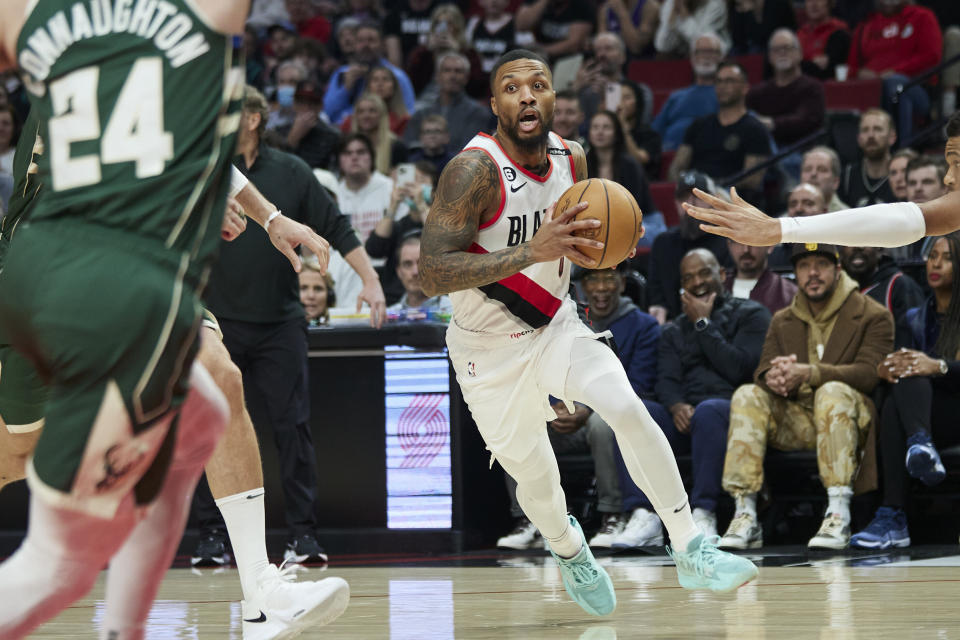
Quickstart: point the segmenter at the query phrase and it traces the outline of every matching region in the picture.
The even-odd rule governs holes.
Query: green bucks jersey
[[[205,261],[218,245],[244,80],[240,57],[233,38],[211,30],[187,0],[44,0],[33,5],[17,42],[18,63],[30,96],[34,116],[44,125],[44,152],[38,163],[42,192],[32,205],[31,222],[71,219],[136,235],[145,249],[159,249]]]

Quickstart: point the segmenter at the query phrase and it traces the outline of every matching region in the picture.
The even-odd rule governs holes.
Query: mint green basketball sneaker
[[[701,534],[690,542],[686,551],[679,551],[667,546],[667,552],[676,563],[679,581],[682,587],[689,589],[706,589],[717,592],[727,592],[732,591],[744,585],[758,576],[758,568],[747,559],[718,549],[719,536],[707,537]]]
[[[589,614],[597,616],[609,615],[616,608],[616,596],[611,580],[606,572],[596,561],[588,545],[579,523],[572,515],[568,515],[570,524],[578,531],[583,542],[581,551],[573,558],[567,559],[560,557],[547,546],[560,567],[563,584],[570,597]]]

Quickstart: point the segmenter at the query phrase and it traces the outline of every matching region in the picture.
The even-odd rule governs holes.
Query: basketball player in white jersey
[[[706,208],[684,205],[687,212],[702,221],[701,228],[712,233],[730,238],[737,242],[757,246],[770,246],[781,242],[800,243],[829,243],[850,246],[898,247],[907,245],[925,236],[940,236],[960,229],[960,110],[951,116],[946,126],[947,141],[944,154],[949,168],[943,182],[950,191],[939,198],[920,204],[909,202],[886,203],[804,218],[776,219],[768,216],[742,199],[731,189],[731,203],[697,191],[698,196],[714,208]]]
[[[547,401],[550,395],[569,403],[580,401],[595,410],[615,431],[632,477],[651,499],[669,532],[682,586],[725,591],[737,588],[757,576],[757,568],[745,559],[722,552],[696,528],[669,444],[630,386],[618,357],[578,318],[574,302],[567,296],[571,258],[589,267],[593,263],[577,247],[602,247],[600,243],[572,235],[575,231],[599,225],[597,221],[571,221],[586,205],[555,213],[555,201],[572,184],[587,177],[586,158],[581,146],[550,133],[555,99],[549,66],[538,54],[518,49],[502,56],[491,73],[492,108],[499,121],[495,136],[478,135],[444,169],[422,238],[420,272],[426,295],[450,294],[454,314],[447,333],[448,350],[465,398],[490,452],[518,483],[517,498],[525,513],[544,536],[561,569],[564,585],[571,597],[588,613],[605,616],[614,610],[617,600],[609,577],[593,558],[577,520],[567,514],[556,461],[544,425],[557,417]]]

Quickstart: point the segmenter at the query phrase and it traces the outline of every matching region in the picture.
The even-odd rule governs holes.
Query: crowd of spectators
[[[300,297],[311,326],[330,324],[331,309],[384,299],[393,312],[426,307],[449,313],[449,300],[424,297],[417,272],[420,233],[442,168],[474,136],[497,128],[490,107],[489,71],[501,53],[521,46],[545,55],[555,72],[554,132],[585,145],[589,174],[623,183],[640,203],[647,232],[638,258],[618,268],[585,274],[576,288],[596,330],[611,330],[631,381],[678,454],[693,453],[693,511],[704,530],[717,531],[717,503],[732,497],[736,510],[723,543],[738,548],[762,542],[756,508],[766,448],[815,449],[829,507],[812,546],[845,546],[851,537],[849,501],[852,491],[877,486],[877,469],[864,464],[872,442],[882,442],[886,524],[903,525],[892,545],[904,541],[904,472],[935,482],[929,465],[906,469],[886,456],[918,444],[935,460],[930,421],[905,423],[889,380],[901,375],[932,376],[930,362],[947,361],[947,379],[956,374],[957,331],[947,325],[960,307],[951,303],[956,238],[933,240],[887,253],[873,248],[746,247],[704,233],[679,205],[698,202],[693,188],[720,195],[734,181],[740,193],[772,214],[806,216],[879,202],[930,200],[943,192],[946,170],[933,147],[905,148],[917,126],[953,111],[960,79],[960,63],[894,97],[897,86],[960,51],[955,1],[878,0],[837,4],[830,0],[607,0],[601,3],[553,0],[255,0],[244,40],[249,107],[257,114],[240,165],[254,177],[268,162],[311,169],[324,197],[334,202],[357,238],[342,237],[324,276],[308,263],[300,276]],[[661,526],[641,490],[628,478],[609,429],[588,407],[578,405],[572,414],[560,402],[549,430],[557,452],[590,452],[595,460],[602,523],[591,542],[597,546],[640,546],[662,542]],[[882,85],[875,107],[859,114],[853,152],[808,144],[765,170],[743,173],[823,128],[828,119],[823,81],[878,78]],[[11,76],[0,87],[0,195],[22,117],[23,87]],[[689,84],[666,94],[628,71],[632,60],[690,61]],[[288,513],[294,538],[310,528],[308,491]],[[536,544],[536,531],[523,519],[501,543],[521,548]],[[285,197],[289,196],[290,176],[260,177]],[[920,364],[908,373],[894,349],[906,348]],[[763,57],[763,80],[741,57]],[[290,496],[305,481],[290,476]],[[933,383],[933,406],[944,391]]]

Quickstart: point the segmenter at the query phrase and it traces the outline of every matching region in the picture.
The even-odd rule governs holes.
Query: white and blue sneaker
[[[597,616],[609,615],[616,608],[616,594],[608,574],[596,561],[588,545],[579,523],[572,515],[568,515],[570,525],[576,529],[582,539],[582,548],[576,556],[568,559],[560,557],[550,549],[560,568],[563,584],[570,597],[589,614]]]
[[[676,564],[680,586],[689,589],[706,589],[717,592],[727,592],[732,591],[746,584],[758,576],[758,569],[750,560],[718,549],[719,536],[707,537],[701,534],[689,543],[686,551],[679,551],[667,546],[667,551]]]
[[[282,570],[270,564],[259,577],[256,596],[249,601],[242,601],[242,640],[283,640],[296,637],[308,629],[331,623],[348,608],[350,592],[348,583],[339,577],[326,578],[318,581],[294,581],[295,566],[288,566]]]
[[[911,543],[907,525],[906,514],[900,509],[884,506],[880,506],[877,511],[874,518],[867,527],[852,536],[850,540],[850,547],[881,550],[893,547],[899,548],[909,547]]]
[[[911,435],[907,440],[908,448],[905,461],[907,470],[910,476],[919,479],[928,486],[934,486],[945,480],[946,472],[938,453],[928,433],[924,431],[920,431]]]

